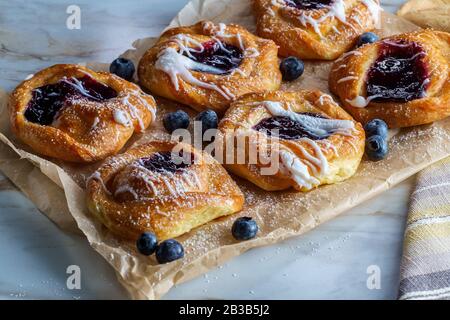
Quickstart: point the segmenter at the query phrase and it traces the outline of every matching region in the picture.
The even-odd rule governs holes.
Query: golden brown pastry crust
[[[392,36],[375,43],[364,46],[355,51],[345,54],[335,62],[330,73],[329,84],[331,91],[339,97],[344,108],[357,120],[364,123],[376,118],[385,120],[390,128],[406,127],[430,123],[445,118],[450,115],[450,33],[430,30],[422,30],[416,32]],[[424,61],[430,68],[429,86],[426,92],[426,97],[406,102],[381,102],[369,101],[366,91],[366,76],[369,69],[377,58],[380,46],[385,40],[390,41],[402,40],[416,42],[424,48],[425,52]],[[365,103],[369,103],[364,107],[356,107],[355,99],[359,99]],[[352,77],[347,81],[343,81],[347,77]]]
[[[206,153],[196,150],[192,146],[172,141],[153,141],[133,148],[122,154],[110,158],[87,180],[87,203],[91,212],[114,233],[121,237],[135,240],[142,232],[149,231],[154,232],[159,240],[180,236],[192,229],[219,217],[231,214],[241,210],[244,202],[243,194],[221,165]],[[135,163],[139,159],[150,156],[158,152],[173,151],[178,152],[181,148],[186,152],[196,155],[196,162],[183,171],[172,173],[151,171]]]
[[[257,163],[250,164],[249,156],[246,156],[244,164],[226,162],[225,167],[232,172],[248,180],[267,191],[284,190],[292,187],[301,191],[308,191],[315,187],[325,184],[331,184],[345,180],[355,173],[363,155],[365,142],[365,134],[361,124],[357,123],[342,109],[333,101],[332,97],[319,91],[307,91],[289,92],[278,91],[250,94],[243,96],[232,104],[219,125],[221,136],[219,143],[223,144],[224,153],[230,152],[223,141],[230,141],[226,137],[238,137],[240,130],[257,141],[259,146],[268,145],[272,149],[276,142],[278,150],[287,150],[290,154],[290,162],[299,160],[303,164],[286,170],[287,166],[286,162],[282,160],[281,151],[275,154],[280,160],[280,169],[273,175],[261,175],[261,168],[267,167],[267,161],[265,165],[258,159]],[[268,139],[266,134],[252,129],[260,121],[275,115],[264,104],[268,102],[278,102],[283,109],[298,113],[318,113],[330,119],[342,119],[350,129],[343,132],[335,132],[325,139],[321,140],[302,139],[296,140],[289,140],[279,139],[278,142]],[[295,176],[292,172],[301,167],[307,168],[307,173]],[[246,150],[250,149],[249,138],[245,144]],[[299,183],[302,179],[305,183]]]
[[[287,5],[285,0],[253,0],[257,26],[257,34],[262,37],[274,40],[280,46],[279,53],[283,56],[296,56],[303,59],[333,60],[354,46],[358,36],[365,32],[375,29],[379,18],[378,0],[361,1],[357,0],[343,0],[335,1],[336,11],[325,8],[313,10],[303,10]],[[345,20],[339,16],[339,8],[342,4],[345,8]]]
[[[155,101],[152,96],[146,94],[136,85],[126,81],[112,74],[104,72],[95,72],[82,66],[69,64],[58,64],[38,72],[29,79],[21,83],[12,93],[9,100],[10,120],[13,132],[24,142],[37,152],[44,155],[72,162],[90,162],[102,159],[119,151],[135,131],[142,132],[154,120],[156,107]],[[23,116],[32,97],[32,90],[45,85],[55,83],[64,77],[82,77],[86,75],[90,76],[97,81],[110,87],[117,92],[117,97],[100,102],[83,99],[78,99],[71,101],[70,105],[63,107],[59,112],[56,120],[50,125],[43,125],[29,121]],[[117,123],[114,114],[118,112],[128,119],[129,123]]]
[[[156,45],[147,51],[140,61],[138,69],[139,79],[143,87],[158,95],[190,106],[197,110],[203,110],[209,108],[221,113],[227,109],[231,101],[243,94],[257,91],[278,89],[281,83],[281,74],[279,70],[277,54],[278,50],[273,41],[259,38],[252,34],[242,27],[234,24],[226,25],[222,24],[216,25],[212,22],[204,21],[191,26],[170,29],[163,33]],[[188,72],[196,81],[200,81],[216,88],[207,88],[191,81],[186,81],[182,76],[178,75],[173,79],[170,75],[156,67],[158,58],[165,49],[172,48],[180,51],[180,44],[173,40],[181,35],[185,35],[194,40],[186,45],[191,48],[195,48],[199,44],[215,39],[240,48],[244,47],[245,55],[238,69],[227,75],[220,75],[190,70]]]

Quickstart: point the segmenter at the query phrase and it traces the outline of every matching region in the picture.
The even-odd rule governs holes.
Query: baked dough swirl
[[[156,106],[154,98],[144,92],[136,85],[126,81],[112,74],[104,72],[95,72],[82,66],[69,64],[58,64],[42,70],[20,84],[12,93],[9,101],[10,121],[13,132],[25,143],[40,154],[72,162],[90,162],[99,160],[116,153],[122,148],[134,132],[143,132],[155,118]]]
[[[422,30],[416,32],[392,36],[362,47],[357,50],[346,53],[334,63],[329,79],[330,90],[339,97],[344,108],[353,115],[356,120],[365,123],[375,118],[383,119],[391,128],[406,127],[430,123],[448,117],[450,113],[450,33],[430,30]]]
[[[110,158],[87,180],[87,203],[90,210],[97,217],[113,232],[121,237],[135,240],[143,231],[153,231],[160,240],[176,237],[216,218],[234,213],[242,209],[244,197],[241,191],[222,166],[209,155],[186,144],[169,141],[153,141],[128,150],[122,154]]]
[[[307,191],[324,184],[330,184],[342,181],[352,176],[356,171],[364,152],[365,134],[361,125],[355,121],[333,101],[332,97],[319,91],[310,91],[288,92],[276,92],[256,93],[243,96],[232,104],[219,125],[221,136],[220,142],[225,158],[232,153],[231,161],[225,160],[225,167],[232,172],[248,180],[263,189],[269,191],[288,189],[292,187],[300,191]]]
[[[225,111],[231,102],[242,94],[258,91],[278,89],[281,83],[281,76],[278,65],[277,47],[273,41],[256,37],[241,26],[220,24],[204,21],[191,26],[181,27],[170,29],[164,32],[154,47],[150,48],[144,55],[140,61],[138,69],[139,79],[143,87],[155,94],[190,106],[198,110],[213,109],[220,113]]]
[[[254,0],[254,9],[257,27],[257,34],[262,37],[274,40],[280,46],[279,51],[281,56],[295,56],[304,59],[334,60],[344,52],[348,51],[355,43],[359,35],[378,27],[380,19],[380,9],[378,0],[274,0]]]

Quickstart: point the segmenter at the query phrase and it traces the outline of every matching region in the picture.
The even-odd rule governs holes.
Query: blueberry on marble
[[[206,110],[200,113],[199,113],[197,117],[196,116],[196,121],[200,121],[202,126],[202,133],[203,133],[209,129],[217,129],[218,125],[218,117],[215,111],[211,110]]]
[[[233,223],[232,230],[232,234],[235,239],[240,240],[247,240],[251,239],[255,237],[258,231],[258,226],[256,222],[250,217],[240,217]]]
[[[379,40],[379,38],[375,33],[371,32],[365,32],[367,33],[363,33],[358,39],[357,43],[357,47],[360,47],[366,44],[374,43],[375,42]]]
[[[163,124],[166,130],[170,133],[178,129],[187,129],[189,126],[190,120],[189,115],[185,112],[181,110],[177,110],[177,111],[170,113],[166,114],[163,120]]]
[[[383,137],[379,135],[374,135],[367,138],[366,141],[365,151],[369,159],[373,161],[379,161],[383,159],[387,156],[388,152],[388,147],[387,138]]]
[[[374,135],[378,135],[386,139],[387,139],[388,135],[388,128],[387,123],[380,119],[374,119],[370,121],[364,126],[365,133],[366,131],[366,136],[369,137]]]
[[[162,264],[174,261],[184,257],[184,248],[179,242],[174,239],[169,239],[162,242],[157,246],[156,253],[156,258],[159,263]]]
[[[297,79],[303,74],[304,70],[304,62],[301,60],[295,57],[290,57],[283,59],[280,65],[280,72],[281,70],[283,80],[288,81],[292,81]]]
[[[138,239],[136,243],[137,248],[140,253],[144,255],[148,256],[154,253],[157,247],[157,240],[156,235],[150,232],[144,232]]]
[[[132,61],[124,58],[117,58],[111,63],[110,68],[110,72],[128,81],[131,81],[135,72],[135,67]]]

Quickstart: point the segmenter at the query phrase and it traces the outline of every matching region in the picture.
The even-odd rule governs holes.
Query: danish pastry
[[[254,0],[254,11],[256,16],[257,34],[262,37],[274,40],[279,45],[280,56],[296,56],[300,58],[307,59],[334,60],[353,46],[359,35],[378,27],[380,19],[380,9],[378,0]]]
[[[273,41],[259,38],[237,25],[215,24],[211,22],[200,22],[192,26],[182,27],[170,29],[163,33],[157,44],[146,52],[140,61],[138,69],[139,79],[143,87],[158,95],[190,106],[200,111],[209,108],[221,113],[227,109],[231,101],[241,95],[249,92],[278,89],[281,83],[281,76],[278,65],[277,47]]]
[[[44,69],[20,84],[11,95],[9,103],[10,119],[13,132],[25,143],[38,153],[48,156],[72,162],[89,162],[99,160],[117,152],[121,149],[134,132],[143,132],[155,118],[156,103],[153,97],[142,92],[139,87],[116,76],[105,72],[95,72],[79,65],[60,64]]]
[[[345,54],[335,62],[329,77],[329,84],[331,91],[339,97],[344,108],[353,115],[356,120],[365,123],[374,118],[382,119],[392,128],[405,127],[429,123],[450,116],[450,33],[428,30],[422,30],[412,33],[402,34],[389,37],[372,44],[365,45],[357,50]]]
[[[172,141],[154,141],[135,147],[122,154],[109,158],[87,181],[87,202],[89,210],[113,232],[121,237],[136,240],[141,233],[148,231],[154,232],[159,240],[176,237],[185,233],[192,229],[216,218],[240,211],[244,202],[243,194],[221,165],[206,153],[198,151],[189,145]]]
[[[271,92],[250,94],[243,96],[233,103],[219,125],[220,135],[219,143],[221,143],[226,168],[267,191],[284,190],[292,187],[300,191],[308,191],[318,186],[342,181],[355,174],[364,152],[365,134],[361,124],[357,123],[326,94],[316,91],[285,92],[277,91]]]

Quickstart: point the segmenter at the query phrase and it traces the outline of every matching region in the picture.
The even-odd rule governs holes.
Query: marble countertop
[[[254,249],[199,278],[178,286],[165,295],[165,299],[396,299],[404,226],[409,195],[414,182],[413,177],[384,194],[322,225],[306,234],[272,246]],[[67,8],[73,1],[61,0],[31,1],[0,1],[0,87],[10,91],[29,74],[52,64],[91,61],[112,61],[117,55],[126,50],[134,39],[158,34],[187,2],[186,0],[158,0],[144,1],[139,0],[98,2],[78,0],[77,4],[81,10],[81,30],[69,30],[66,26]],[[116,299],[127,298],[127,294],[116,280],[113,270],[89,245],[84,237],[64,233],[39,212],[31,202],[0,173],[0,299]],[[81,272],[81,289],[68,290],[66,269],[71,265],[79,265]],[[372,288],[366,284],[373,270],[379,270],[380,286]],[[382,1],[385,9],[394,13],[403,0]]]

